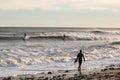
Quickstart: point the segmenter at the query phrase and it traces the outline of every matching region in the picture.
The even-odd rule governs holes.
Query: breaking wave
[[[22,40],[24,39],[23,35],[24,37],[23,33],[18,32],[16,33],[8,32],[10,33],[4,32],[0,32],[0,64],[1,74],[4,70],[6,72],[6,68],[9,72],[9,70],[12,66],[14,69],[10,71],[12,71],[31,70],[37,69],[40,70],[49,70],[56,69],[54,70],[68,69],[72,69],[77,68],[77,66],[79,66],[74,64],[74,60],[76,57],[76,56],[80,49],[82,49],[86,59],[85,63],[82,64],[83,69],[88,70],[105,67],[111,64],[119,64],[120,60],[119,56],[120,56],[119,51],[120,53],[120,49],[119,45],[120,43],[120,39],[119,37],[120,33],[119,31],[99,30],[83,30],[85,31],[59,32],[28,32],[26,33],[28,38],[29,38],[29,41],[27,42],[18,41],[18,40]],[[65,41],[59,41],[61,40],[67,40]],[[14,41],[11,40],[16,40]]]
[[[115,36],[118,36],[120,32],[118,31],[111,31],[97,30],[91,30],[93,31],[88,31],[74,32],[40,32],[42,33],[37,32],[33,32],[25,33],[28,35],[26,36],[30,38],[29,39],[33,40],[34,39],[38,40],[43,39],[50,39],[55,40],[53,39],[62,40],[79,40],[77,41],[82,40],[86,40],[87,42],[87,40],[91,41],[96,40],[119,40],[119,38]],[[24,37],[23,33],[4,33],[0,34],[0,40],[22,40],[24,39],[23,35]],[[109,36],[106,36],[107,35]]]

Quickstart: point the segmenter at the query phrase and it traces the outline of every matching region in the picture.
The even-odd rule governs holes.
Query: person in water
[[[24,33],[23,41],[24,39],[25,43],[29,38],[30,37],[26,35],[28,34]]]
[[[74,62],[76,63],[78,61],[79,64],[78,69],[78,73],[79,71],[81,75],[81,70],[82,58],[83,58],[85,62],[85,58],[82,52],[82,50],[80,50],[80,51],[77,55],[77,57]]]

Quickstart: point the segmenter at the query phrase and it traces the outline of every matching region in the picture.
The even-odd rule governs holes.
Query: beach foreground
[[[114,65],[111,66],[101,70],[100,72],[95,72],[90,74],[89,72],[89,74],[85,73],[87,74],[84,73],[80,75],[77,71],[78,70],[60,70],[56,72],[41,73],[37,74],[32,74],[20,75],[13,77],[14,76],[6,77],[1,77],[0,80],[120,80],[120,68],[118,67],[114,67]]]

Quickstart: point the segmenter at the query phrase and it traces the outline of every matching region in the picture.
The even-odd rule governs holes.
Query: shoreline
[[[114,65],[107,67],[103,69],[99,72],[89,73],[81,72],[84,73],[80,75],[77,70],[59,70],[56,72],[50,72],[44,73],[44,72],[42,73],[32,74],[18,75],[14,77],[13,76],[5,77],[1,77],[0,80],[120,80],[120,66],[118,67],[117,67]]]

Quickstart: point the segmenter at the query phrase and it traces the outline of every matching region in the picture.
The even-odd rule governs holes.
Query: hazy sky
[[[0,0],[0,26],[9,26],[14,27],[12,26],[25,27],[47,27],[74,27],[72,26],[79,27],[119,27],[120,25],[120,0]]]

